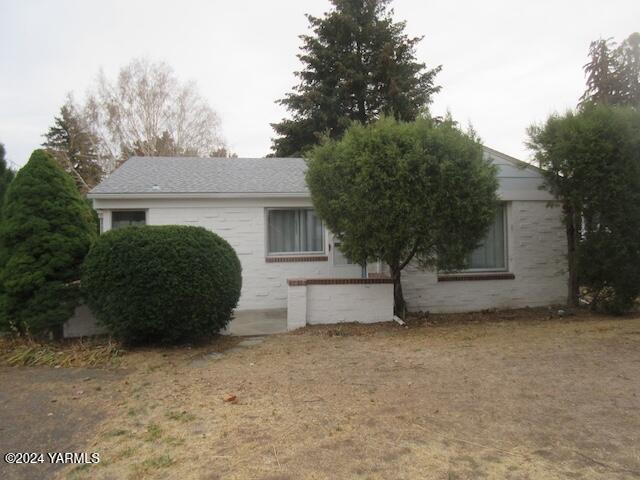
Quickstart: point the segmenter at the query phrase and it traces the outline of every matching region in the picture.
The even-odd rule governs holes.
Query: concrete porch
[[[269,334],[283,333],[287,331],[287,309],[271,309],[267,310],[245,310],[234,312],[234,317],[222,334],[241,336],[270,335]]]

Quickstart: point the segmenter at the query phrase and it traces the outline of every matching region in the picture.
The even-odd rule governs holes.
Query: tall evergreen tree
[[[584,67],[587,78],[587,87],[580,100],[582,105],[592,103],[603,105],[640,107],[640,33],[635,32],[618,45],[610,39],[600,39],[591,43],[589,52],[590,60]]]
[[[8,187],[15,175],[15,172],[9,168],[8,168],[5,156],[6,156],[5,146],[0,142],[0,212],[4,202],[4,198]]]
[[[61,107],[59,116],[55,117],[53,125],[44,136],[46,141],[42,145],[53,155],[56,160],[74,179],[80,191],[85,193],[99,183],[104,173],[100,163],[97,150],[98,140],[86,124],[73,104],[72,100],[68,99],[66,103]]]
[[[71,315],[79,300],[79,289],[80,267],[96,234],[90,207],[81,197],[71,177],[63,171],[51,155],[43,150],[35,150],[28,163],[18,172],[7,192],[0,232],[0,253],[3,265],[0,274],[0,327],[9,327],[22,333],[38,333],[58,330]]]
[[[636,32],[628,37],[618,48],[618,53],[620,60],[621,71],[620,80],[623,86],[624,98],[623,105],[632,106],[636,108],[640,108],[640,33]]]
[[[331,0],[334,8],[322,17],[307,15],[313,34],[301,36],[303,43],[299,57],[304,66],[301,72],[295,72],[301,83],[277,103],[286,107],[293,117],[271,125],[279,137],[273,139],[272,149],[276,156],[295,156],[303,153],[318,143],[320,138],[326,134],[335,139],[340,137],[351,122],[355,121],[365,124],[384,115],[391,116],[398,120],[412,121],[430,104],[432,95],[440,89],[434,85],[434,80],[441,67],[430,69],[416,60],[415,47],[422,37],[410,37],[405,34],[405,22],[393,22],[393,9],[387,8],[391,0]]]

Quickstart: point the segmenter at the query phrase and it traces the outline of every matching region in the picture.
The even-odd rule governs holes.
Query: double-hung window
[[[503,203],[497,209],[494,221],[487,234],[480,244],[470,255],[468,262],[470,271],[503,271],[507,270],[507,260],[506,209]]]
[[[269,255],[290,254],[310,254],[324,253],[324,229],[321,221],[310,208],[281,209],[267,209],[267,250]]]

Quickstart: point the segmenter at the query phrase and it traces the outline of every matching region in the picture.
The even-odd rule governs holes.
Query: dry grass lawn
[[[102,462],[96,466],[66,467],[59,478],[116,479],[159,478],[194,479],[470,479],[493,478],[528,479],[607,479],[640,478],[640,318],[612,318],[587,315],[549,319],[544,311],[524,311],[428,318],[404,328],[394,324],[306,328],[299,332],[268,337],[262,344],[228,351],[238,339],[223,338],[206,347],[128,352],[124,359],[130,374],[106,387],[117,390],[119,400],[110,406],[109,416],[85,447],[85,451],[100,451]],[[203,360],[205,353],[226,350],[220,359]],[[236,395],[235,402],[224,401],[227,395]]]

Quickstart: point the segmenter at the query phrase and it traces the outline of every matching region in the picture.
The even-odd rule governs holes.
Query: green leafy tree
[[[4,145],[0,142],[0,212],[4,202],[4,198],[8,187],[15,175],[14,171],[8,168],[6,158],[6,153]]]
[[[72,176],[81,192],[85,193],[99,183],[104,173],[101,164],[98,152],[98,140],[85,122],[70,97],[65,104],[61,107],[59,116],[55,117],[53,125],[44,136],[46,141],[42,144],[54,157],[66,172]]]
[[[310,152],[306,177],[316,211],[341,242],[341,249],[349,259],[362,264],[380,259],[388,264],[394,284],[395,311],[401,315],[405,310],[401,282],[401,271],[414,259],[423,267],[451,270],[465,267],[469,253],[476,247],[486,233],[495,215],[498,185],[495,168],[483,156],[483,148],[472,135],[463,133],[452,121],[436,122],[430,119],[420,119],[414,122],[399,122],[389,117],[365,126],[354,124],[339,141],[328,139]]]
[[[589,52],[590,60],[584,67],[587,78],[587,87],[581,99],[581,105],[592,103],[604,105],[640,107],[640,33],[635,32],[618,45],[610,39],[600,39],[591,43]]]
[[[393,10],[387,8],[391,0],[331,0],[334,8],[322,17],[307,15],[313,34],[300,36],[303,42],[299,58],[303,64],[303,70],[296,73],[300,80],[299,85],[278,102],[290,111],[293,117],[272,125],[278,137],[274,139],[272,148],[275,155],[284,157],[300,155],[318,143],[323,134],[338,139],[352,121],[367,123],[383,115],[392,116],[399,120],[412,121],[430,104],[432,95],[440,89],[433,82],[441,67],[426,69],[425,64],[416,61],[415,48],[421,37],[410,37],[405,34],[405,22],[393,22]]]
[[[49,331],[59,334],[61,326],[71,315],[78,302],[80,266],[96,234],[91,209],[80,195],[71,177],[62,169],[51,155],[43,150],[35,150],[28,162],[18,173],[9,187],[4,207],[4,216],[0,231],[0,244],[4,263],[0,278],[3,295],[2,302],[2,324],[19,332],[37,334]]]
[[[579,289],[581,285],[590,288],[594,295],[594,306],[616,312],[629,309],[640,290],[640,111],[628,108],[588,104],[579,111],[552,116],[542,125],[535,125],[529,128],[529,145],[545,175],[547,188],[562,202],[566,227],[568,246],[569,286],[568,303],[573,306],[578,304]]]

